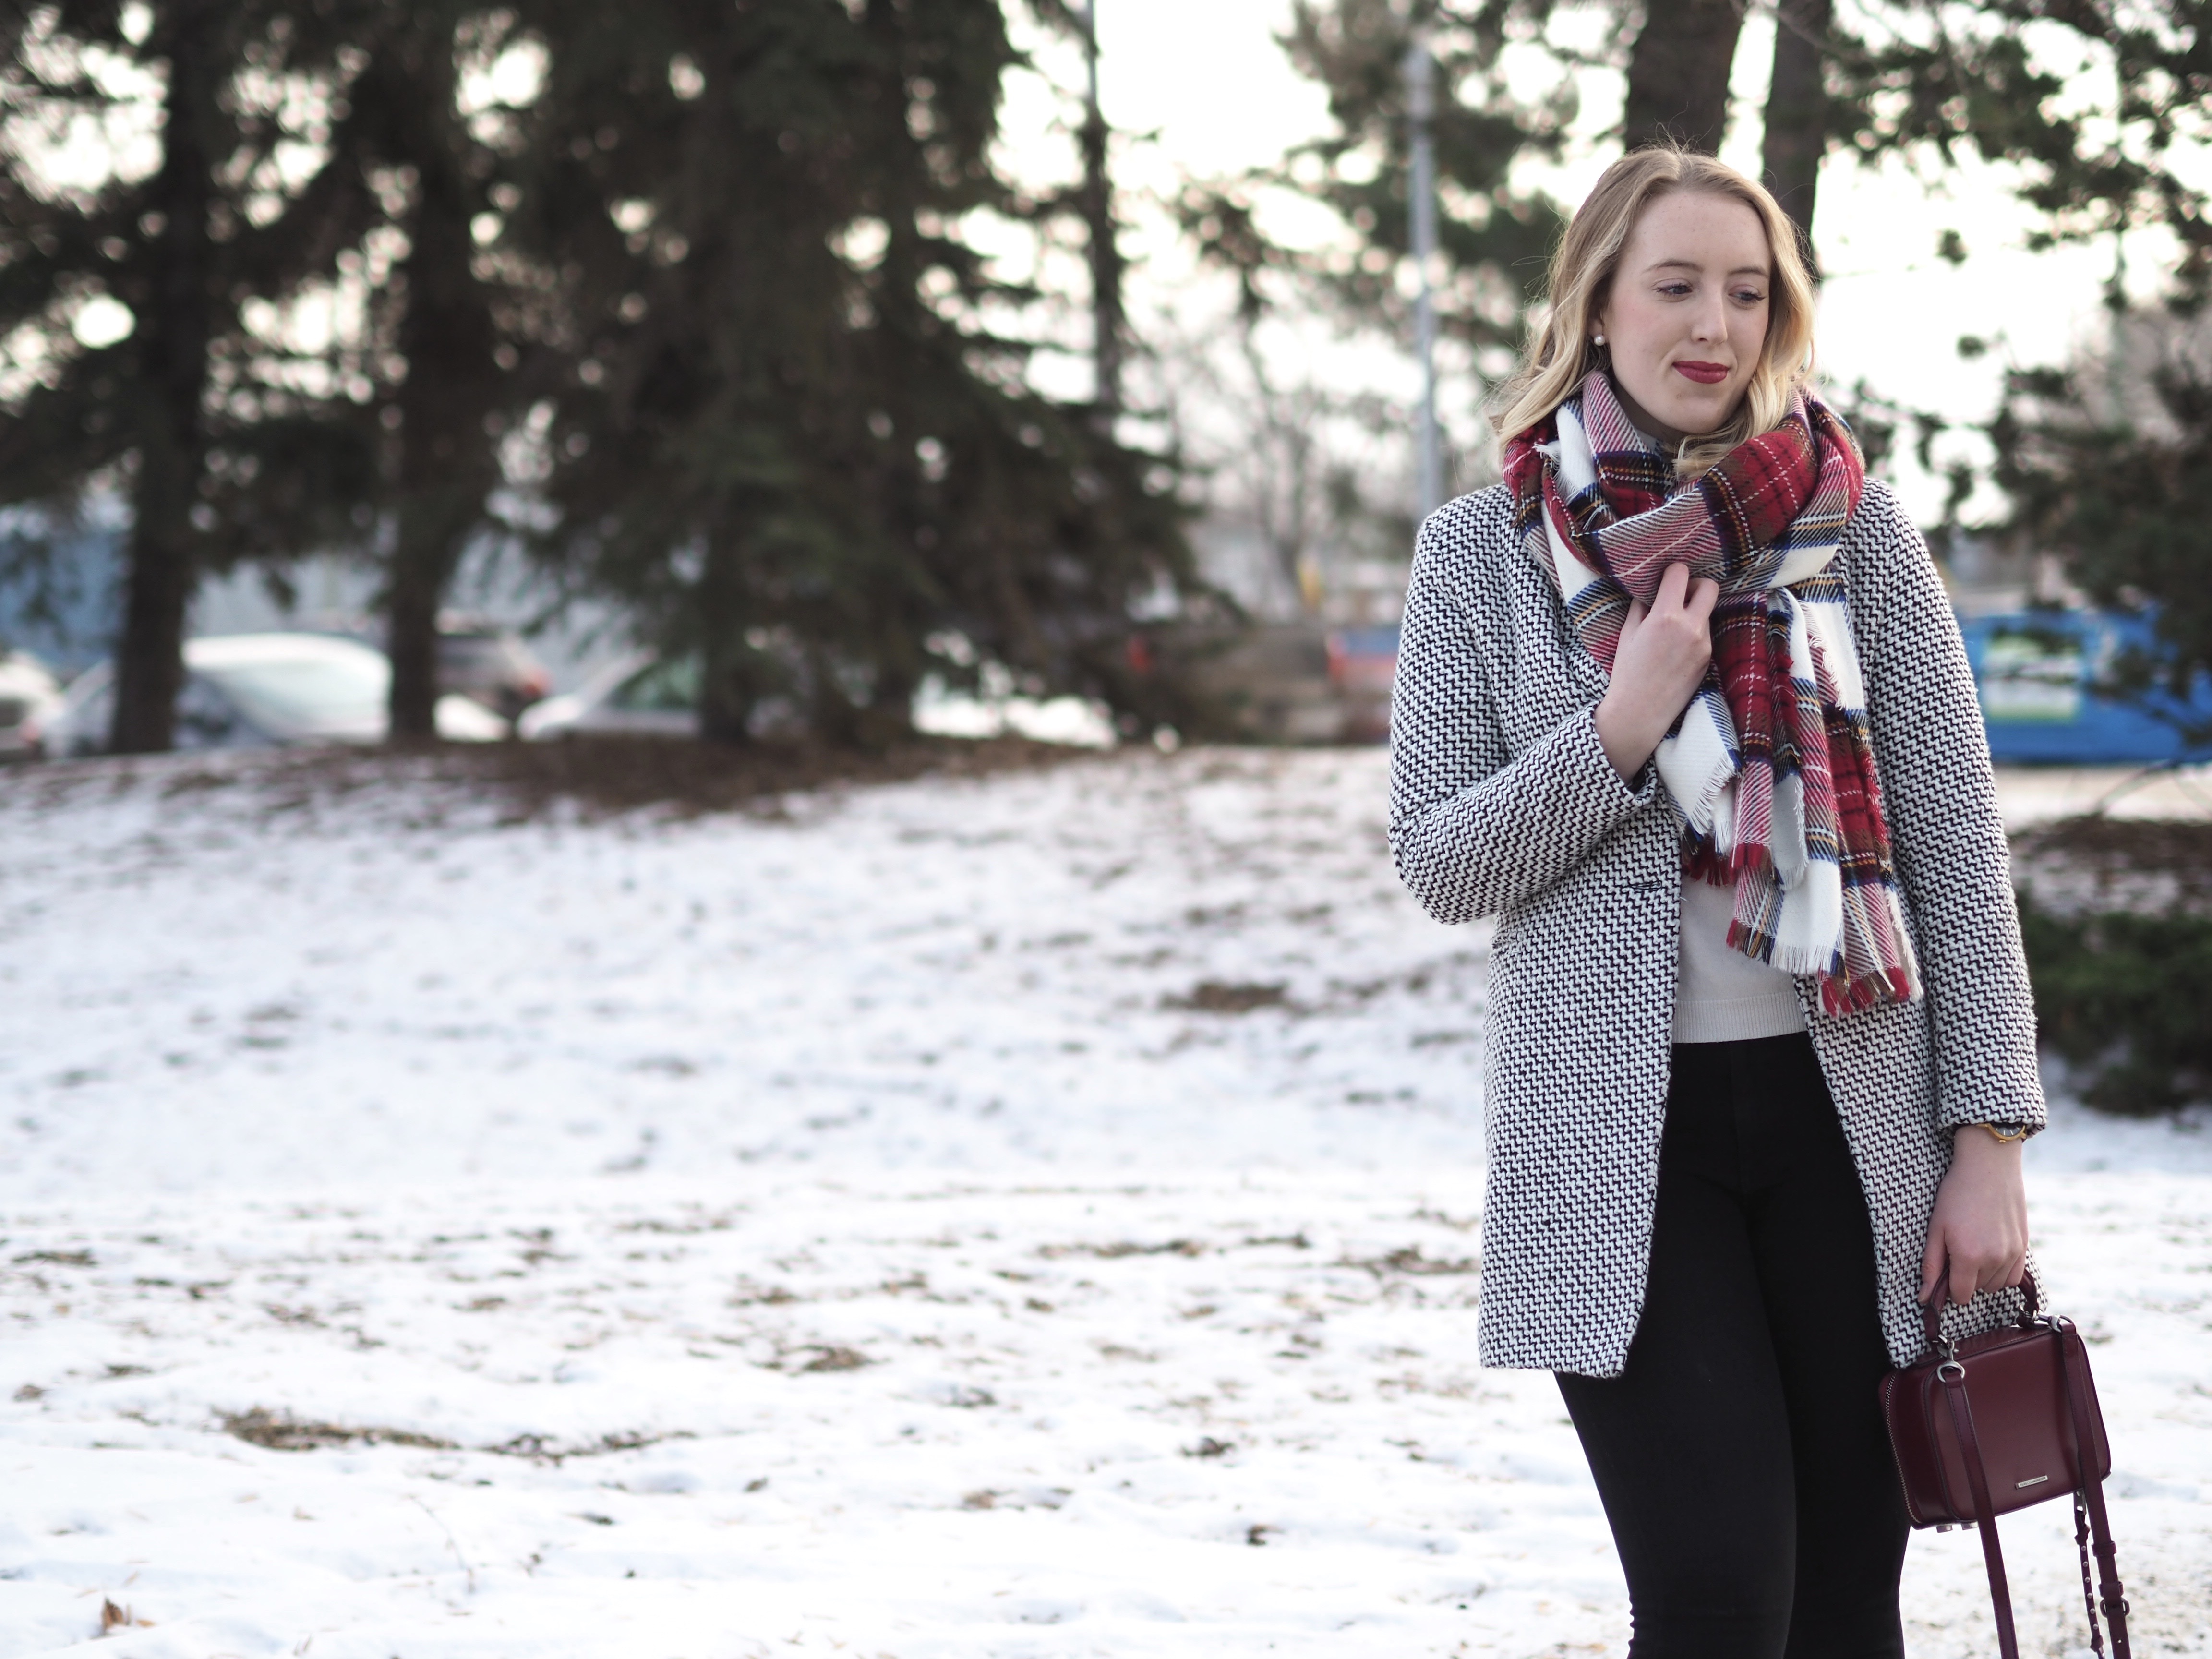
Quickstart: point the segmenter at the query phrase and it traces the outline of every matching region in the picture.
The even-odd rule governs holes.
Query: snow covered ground
[[[1550,1380],[1474,1364],[1472,1267],[1481,1189],[1476,1060],[1486,934],[1429,924],[1395,883],[1382,841],[1380,754],[1195,751],[793,799],[775,816],[506,822],[501,803],[415,781],[343,792],[241,762],[46,774],[0,785],[0,1654],[156,1656],[957,1656],[1618,1654],[1626,1612],[1603,1520]],[[2061,1302],[2093,1334],[2119,1466],[2112,1504],[2145,1654],[2212,1651],[2212,1135],[2091,1119],[2068,1109],[2030,1151],[2039,1241]],[[1917,1538],[1907,1577],[1914,1659],[1987,1652],[1986,1600],[1972,1535]],[[2029,1652],[2059,1655],[2081,1641],[2070,1540],[2055,1504],[2005,1524]]]

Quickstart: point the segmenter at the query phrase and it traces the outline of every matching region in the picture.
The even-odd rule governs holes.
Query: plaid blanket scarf
[[[1630,422],[1604,372],[1594,372],[1553,416],[1506,444],[1504,467],[1526,544],[1559,587],[1571,627],[1609,674],[1632,599],[1648,605],[1669,564],[1717,581],[1713,659],[1705,679],[1658,749],[1655,763],[1682,820],[1685,872],[1735,889],[1729,945],[1785,971],[1818,975],[1825,1010],[1836,1014],[1917,997],[1919,974],[1903,920],[1843,580],[1828,569],[1863,489],[1863,466],[1847,426],[1820,401],[1800,397],[1780,427],[1742,444],[1686,489]]]

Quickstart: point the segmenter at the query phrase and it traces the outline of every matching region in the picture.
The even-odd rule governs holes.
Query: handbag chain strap
[[[2075,1533],[2085,1607],[2090,1633],[2090,1648],[2096,1659],[2102,1659],[2104,1655],[2090,1561],[2090,1526],[2082,1492],[2078,1489],[2073,1493]]]
[[[2088,1419],[2087,1377],[2075,1375],[2087,1365],[2069,1322],[2054,1317],[2050,1322],[2053,1339],[2059,1344],[2062,1378],[2073,1430],[2078,1482],[2074,1497],[2084,1595],[2093,1653],[2104,1655],[2097,1614],[2101,1608],[2112,1638],[2112,1659],[2132,1659],[2125,1619],[2129,1607],[2118,1572],[2116,1551],[2104,1502],[2101,1479],[2093,1473],[2094,1446]],[[1966,1365],[1949,1356],[1936,1369],[1966,1469],[1991,1595],[2002,1659],[2020,1659],[2013,1612],[1986,1473],[1967,1395]],[[2097,1565],[2097,1591],[2091,1585],[2090,1549],[2093,1535]]]
[[[2062,1376],[2075,1431],[2081,1486],[2075,1494],[2078,1533],[2081,1528],[2077,1512],[2086,1507],[2094,1542],[2100,1591],[2099,1602],[2111,1631],[2114,1659],[2132,1659],[2125,1618],[2129,1608],[2117,1565],[2117,1552],[2105,1504],[2101,1478],[2094,1475],[2092,1464],[2094,1445],[2088,1415],[2088,1402],[2092,1395],[2087,1374],[2086,1352],[2069,1322],[2055,1318],[2052,1322],[2061,1345]],[[2086,1559],[2082,1567],[2086,1595],[2089,1574]],[[2094,1650],[2097,1623],[2093,1614],[2090,1620]]]

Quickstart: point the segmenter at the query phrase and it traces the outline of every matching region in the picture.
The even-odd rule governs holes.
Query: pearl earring
[[[1606,337],[1601,333],[1596,333],[1592,337],[1592,343],[1596,346],[1602,347],[1606,344]]]

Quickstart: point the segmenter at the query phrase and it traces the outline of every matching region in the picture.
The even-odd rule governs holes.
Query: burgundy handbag
[[[2071,1493],[2092,1650],[2103,1655],[2097,1618],[2100,1607],[2111,1629],[2113,1659],[2130,1659],[2124,1600],[2101,1488],[2112,1459],[2082,1338],[2069,1320],[2039,1312],[2039,1295],[2032,1276],[2024,1281],[2025,1305],[2019,1322],[1952,1343],[1941,1340],[1942,1297],[1926,1312],[1927,1351],[1920,1361],[1887,1374],[1879,1395],[1913,1527],[1978,1526],[1984,1555],[2002,1659],[2018,1659],[2017,1641],[1996,1516]],[[2092,1589],[2090,1557],[2093,1534],[2098,1585]]]

